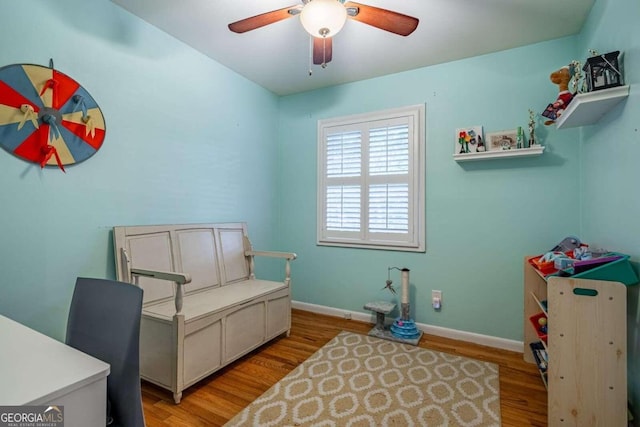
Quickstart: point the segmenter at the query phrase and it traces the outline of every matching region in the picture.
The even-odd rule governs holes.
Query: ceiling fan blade
[[[242,33],[256,29],[291,17],[298,14],[303,6],[297,5],[288,7],[268,12],[234,22],[228,25],[229,29],[233,32]]]
[[[407,36],[413,32],[418,27],[419,19],[407,15],[392,11],[372,6],[357,3],[349,1],[345,3],[345,7],[350,8],[357,8],[357,12],[354,16],[348,15],[351,19],[373,26],[380,29],[400,35]]]
[[[322,38],[318,37],[314,37],[313,44],[313,64],[318,65],[325,64],[330,62],[332,58],[332,38],[330,37]]]

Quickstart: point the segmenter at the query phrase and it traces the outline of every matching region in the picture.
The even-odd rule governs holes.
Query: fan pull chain
[[[313,54],[313,37],[310,37],[309,40],[310,40],[309,49],[309,64],[308,75],[311,76],[312,76],[313,72],[312,70]]]
[[[327,36],[323,37],[323,61],[321,65],[321,66],[323,69],[327,67],[326,58],[326,37]]]

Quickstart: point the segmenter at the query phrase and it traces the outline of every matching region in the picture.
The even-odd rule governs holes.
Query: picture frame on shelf
[[[518,129],[510,129],[495,132],[487,133],[486,137],[486,141],[487,151],[496,151],[513,150],[517,149],[517,145]]]
[[[484,140],[483,130],[483,126],[471,126],[469,127],[459,128],[455,130],[454,154],[461,154],[474,153],[488,151],[487,147]]]

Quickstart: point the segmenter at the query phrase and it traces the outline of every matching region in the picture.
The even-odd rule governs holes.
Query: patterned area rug
[[[500,426],[500,411],[498,365],[363,335],[342,332],[231,420],[224,426],[308,426],[321,427],[344,426],[354,427],[377,426]]]

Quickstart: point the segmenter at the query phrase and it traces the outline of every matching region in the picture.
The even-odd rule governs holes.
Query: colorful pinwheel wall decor
[[[64,166],[82,162],[97,152],[103,144],[106,129],[104,117],[97,103],[81,85],[68,76],[54,69],[52,60],[49,67],[29,64],[14,64],[0,68],[0,145],[9,152],[27,161],[37,163],[42,167],[53,166],[65,171]]]

